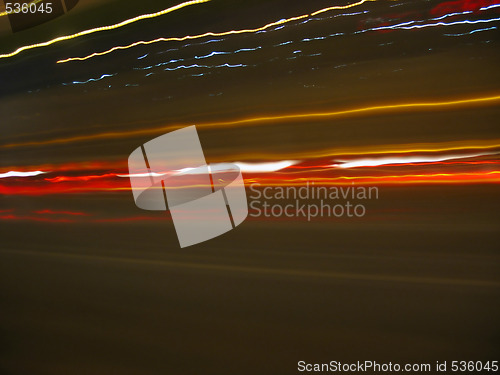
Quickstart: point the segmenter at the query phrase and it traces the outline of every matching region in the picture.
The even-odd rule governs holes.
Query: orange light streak
[[[402,111],[406,110],[415,111],[421,110],[453,108],[462,106],[479,105],[491,105],[500,102],[500,95],[495,95],[467,98],[434,101],[384,104],[382,105],[369,105],[360,107],[320,112],[297,113],[276,115],[251,117],[233,120],[218,122],[199,123],[196,127],[203,128],[212,128],[236,126],[245,126],[251,124],[265,124],[270,122],[288,120],[308,119],[312,120],[320,118],[326,118],[344,116],[353,116],[381,112]],[[9,148],[46,145],[87,141],[102,139],[117,139],[144,135],[159,134],[184,127],[186,125],[169,125],[165,126],[137,130],[109,132],[39,141],[34,141],[5,144],[0,146],[0,148]]]

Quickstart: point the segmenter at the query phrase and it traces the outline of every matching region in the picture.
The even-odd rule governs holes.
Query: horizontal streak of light
[[[112,173],[108,173],[108,174],[99,175],[79,176],[60,176],[52,178],[45,178],[44,180],[51,182],[56,182],[77,181],[88,181],[97,179],[110,178],[114,177],[117,175]]]
[[[429,27],[442,26],[453,26],[463,24],[469,24],[488,23],[498,21],[500,20],[500,18],[494,18],[496,19],[476,20],[472,21],[468,20],[452,22],[448,23],[442,22],[438,22],[426,24],[422,24],[407,26],[421,21],[410,21],[397,24],[393,25],[383,26],[376,27],[358,31],[357,30],[356,34],[365,33],[370,31],[393,30],[404,30],[421,29]]]
[[[119,28],[141,20],[154,18],[178,10],[187,6],[204,3],[211,0],[191,0],[165,9],[159,12],[141,15],[128,19],[116,24],[94,28],[86,30],[73,34],[58,37],[45,42],[28,45],[21,47],[10,53],[0,54],[0,58],[10,58],[26,50],[48,46],[60,42],[103,31],[107,31]]]
[[[301,16],[295,17],[284,20],[276,21],[255,29],[249,29],[233,30],[222,32],[208,32],[196,35],[189,35],[182,37],[173,37],[165,38],[163,37],[148,41],[140,41],[124,46],[117,46],[102,52],[96,52],[84,57],[72,57],[57,61],[57,63],[64,63],[72,61],[83,61],[94,57],[108,54],[115,51],[127,49],[141,45],[147,45],[160,42],[179,41],[197,39],[209,36],[219,36],[249,33],[253,33],[265,30],[274,26],[308,17],[308,15],[303,15]]]
[[[166,174],[160,173],[153,172],[149,173],[145,173],[127,174],[117,174],[116,177],[125,177],[130,178],[130,177],[134,178],[147,177],[159,177],[164,175]]]
[[[424,162],[437,162],[458,159],[486,156],[498,154],[498,152],[488,152],[486,153],[482,153],[458,155],[427,156],[410,156],[394,157],[370,159],[364,159],[352,160],[338,164],[334,164],[331,166],[343,169],[361,167],[371,167],[385,165],[421,163]]]
[[[298,163],[300,161],[288,160],[283,160],[283,161],[260,163],[251,163],[237,162],[231,163],[237,165],[242,172],[252,173],[256,173],[275,172],[286,168]],[[181,173],[188,172],[192,170],[196,170],[199,168],[186,168],[175,171]],[[220,166],[224,167],[228,164],[226,163],[213,163],[209,166],[214,167]],[[198,173],[206,173],[205,171]],[[131,176],[130,174],[126,176]]]
[[[428,27],[443,26],[452,26],[462,24],[469,24],[488,23],[493,22],[500,21],[500,18],[496,18],[492,19],[480,20],[471,21],[469,20],[459,21],[448,23],[441,22],[428,24],[419,25],[407,26],[399,26],[395,28],[406,30],[417,29],[419,29]]]
[[[24,169],[33,170],[48,171],[45,173],[50,173],[49,171],[74,171],[76,170],[81,171],[85,171],[89,170],[96,171],[101,170],[99,171],[121,170],[127,166],[127,161],[121,160],[103,161],[105,160],[93,160],[95,161],[90,161],[68,162],[60,164],[49,163],[39,164],[40,165],[22,166],[18,165],[14,167],[9,167],[10,170],[20,170]]]
[[[176,59],[172,59],[168,61],[162,62],[156,64],[143,67],[133,67],[134,70],[148,70],[153,68],[167,65],[182,61],[189,60],[198,60],[208,58],[213,56],[220,55],[236,54],[242,52],[246,52],[253,51],[263,48],[259,46],[254,48],[241,48],[237,50],[233,51],[214,51],[206,55],[200,56],[194,56],[194,58],[186,59],[182,58]],[[223,65],[217,66],[210,66],[193,64],[189,67],[202,67],[209,68],[216,67],[220,67]],[[164,69],[167,70],[177,70],[180,67],[178,67],[173,69]],[[182,65],[181,67],[187,68],[188,66]],[[242,66],[244,64],[238,64]]]
[[[43,217],[39,216],[19,215],[10,214],[8,215],[0,215],[0,220],[5,220],[26,221],[48,222],[57,223],[67,223],[74,222],[74,220],[67,218],[63,218]]]
[[[27,177],[36,176],[41,174],[48,173],[48,172],[41,171],[37,170],[39,171],[20,172],[22,171],[11,171],[4,173],[0,173],[0,178],[17,177]]]
[[[83,61],[98,56],[105,55],[118,50],[122,50],[132,48],[141,45],[147,45],[160,42],[177,41],[192,40],[202,38],[209,36],[222,36],[247,33],[256,33],[279,25],[283,25],[287,23],[305,18],[324,12],[332,10],[348,9],[349,8],[361,5],[368,1],[377,1],[375,0],[362,0],[355,3],[352,3],[345,6],[335,6],[321,9],[311,14],[312,15],[306,14],[279,20],[254,29],[248,29],[232,30],[221,32],[208,32],[201,34],[193,35],[189,35],[182,37],[169,37],[167,38],[163,37],[148,41],[138,41],[125,46],[117,46],[102,52],[96,52],[84,57],[72,57],[57,61],[57,63],[64,63],[72,61]]]
[[[100,175],[70,176],[59,176],[51,178],[45,178],[44,180],[52,183],[63,182],[86,181],[109,178],[119,177],[123,178],[158,177],[165,176],[171,174],[175,174],[174,172],[184,173],[196,168],[186,168],[172,172],[160,173],[155,172],[147,173],[125,174],[120,174],[108,173]],[[262,163],[247,163],[235,162],[242,172],[251,172],[256,173],[273,172],[281,170],[298,163],[298,161],[283,160],[285,161]],[[212,163],[211,166],[215,167],[219,165],[223,166],[228,164],[226,163]]]
[[[75,211],[63,211],[55,210],[46,209],[42,210],[34,211],[34,213],[39,214],[57,215],[61,215],[80,216],[84,216],[88,215],[87,213]]]
[[[426,162],[414,162],[402,164],[398,163],[394,164],[384,164],[383,167],[390,167],[401,168],[402,166],[407,167],[436,167],[459,166],[479,166],[483,167],[490,166],[500,166],[500,161],[484,160],[479,161],[460,161]],[[325,172],[329,168],[334,168],[329,164],[320,164],[316,165],[298,166],[293,166],[284,173],[291,175],[297,175],[311,173],[321,173]],[[371,168],[375,168],[378,166],[370,167]],[[387,168],[383,169],[387,171]]]
[[[342,10],[350,8],[354,6],[361,5],[366,2],[369,1],[377,1],[375,0],[361,0],[361,1],[343,6],[333,6],[321,9],[310,14],[312,15],[309,16],[315,16],[318,14],[333,10]]]
[[[96,264],[110,263],[121,264],[128,264],[178,269],[199,270],[215,272],[218,276],[223,272],[238,274],[266,275],[275,277],[324,279],[337,280],[353,280],[374,283],[372,282],[395,283],[399,286],[403,283],[433,285],[480,287],[500,288],[500,282],[493,280],[437,277],[427,277],[390,274],[384,274],[324,271],[309,269],[298,269],[267,267],[245,266],[226,264],[204,263],[173,261],[164,260],[126,257],[115,257],[98,255],[78,254],[71,254],[67,252],[53,252],[25,250],[13,250],[1,249],[0,252],[19,256],[23,256],[72,260],[87,263],[92,261]]]
[[[481,11],[482,9],[482,11],[495,8],[500,7],[500,4],[495,4],[485,7],[480,8]]]
[[[415,173],[383,175],[333,176],[329,177],[318,174],[306,175],[302,172],[302,177],[294,177],[294,174],[279,172],[273,175],[259,177],[253,176],[249,179],[247,175],[244,183],[248,186],[254,183],[258,183],[262,186],[303,186],[312,181],[318,186],[341,186],[354,184],[361,185],[377,184],[383,185],[418,184],[461,184],[484,183],[500,183],[500,170],[489,171],[449,173]],[[25,195],[36,196],[60,194],[67,194],[95,192],[128,191],[132,190],[127,180],[123,179],[110,180],[79,183],[80,181],[47,183],[43,186],[38,183],[31,185],[16,186],[0,185],[0,195]],[[150,189],[162,189],[161,185]]]
[[[492,95],[494,96],[477,97],[461,99],[429,102],[418,102],[377,105],[331,111],[307,113],[300,113],[246,118],[235,120],[216,122],[203,123],[195,124],[200,128],[205,128],[231,126],[261,123],[283,120],[310,119],[330,117],[356,115],[366,113],[403,110],[411,110],[454,107],[463,105],[480,104],[490,104],[500,101],[500,95]],[[0,149],[5,148],[9,148],[46,145],[87,141],[101,139],[116,139],[144,135],[157,134],[182,128],[185,125],[170,125],[152,128],[118,132],[109,132],[55,139],[43,141],[34,141],[15,143],[0,145]]]
[[[493,30],[498,28],[495,27],[488,27],[490,28],[476,29],[466,33],[452,34],[443,34],[446,36],[461,36],[470,35],[479,32]]]
[[[421,153],[446,152],[472,150],[487,150],[500,148],[500,139],[493,139],[491,140],[484,140],[462,141],[435,143],[425,143],[411,144],[391,145],[369,146],[347,147],[344,148],[338,147],[332,149],[314,150],[302,152],[295,152],[275,154],[270,153],[264,154],[251,153],[245,154],[233,155],[232,159],[244,159],[248,160],[255,159],[274,159],[278,158],[293,159],[331,158],[336,157],[367,155],[394,154],[409,153]]]
[[[85,81],[74,81],[70,83],[62,83],[62,85],[66,85],[64,86],[75,84],[86,84],[86,83],[99,81],[103,79],[108,77],[112,77],[118,74],[119,73],[116,73],[112,74],[104,74],[100,76],[102,77],[96,78],[91,78]]]
[[[273,172],[281,170],[291,166],[298,163],[298,161],[292,160],[286,160],[282,161],[263,163],[249,163],[237,162],[233,163],[239,167],[242,172],[251,172],[256,173],[269,172]]]
[[[28,221],[52,223],[117,223],[124,222],[147,221],[160,221],[169,220],[169,216],[165,215],[151,216],[132,216],[126,217],[104,218],[87,218],[91,214],[86,213],[76,214],[72,213],[73,217],[56,217],[50,216],[28,215],[18,215],[14,214],[0,215],[0,220],[21,221]],[[76,220],[75,216],[79,216],[86,217]],[[42,212],[35,212],[35,214],[39,214]]]
[[[313,182],[318,186],[350,186],[354,183],[357,185],[372,185],[375,183],[381,185],[422,184],[462,184],[485,183],[500,183],[500,171],[491,171],[487,172],[467,173],[443,173],[421,174],[392,175],[374,176],[340,176],[332,178],[311,178],[307,177],[292,179],[264,179],[260,180],[252,179],[251,183],[259,182],[262,186],[305,186],[307,182]],[[120,189],[123,190],[131,190],[131,188]]]

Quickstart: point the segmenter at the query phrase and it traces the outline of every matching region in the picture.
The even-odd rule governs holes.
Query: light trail
[[[48,173],[48,172],[41,171],[37,170],[39,171],[30,171],[26,172],[16,171],[11,171],[4,173],[0,173],[0,178],[17,177],[29,177],[36,176],[41,174]]]
[[[426,28],[426,27],[445,26],[452,26],[464,24],[469,24],[488,23],[493,22],[500,21],[500,18],[492,18],[494,19],[476,20],[469,20],[459,21],[448,23],[440,22],[420,25],[406,26],[399,26],[397,25],[393,27],[395,28],[407,30]],[[393,28],[391,27],[381,27],[379,28],[375,28],[375,30],[385,29],[388,28]]]
[[[449,36],[461,36],[470,35],[479,32],[493,30],[497,29],[497,27],[488,27],[490,28],[476,29],[466,33],[452,34],[444,34],[442,35]]]
[[[264,116],[218,122],[200,123],[196,125],[200,128],[211,128],[237,126],[251,124],[259,124],[285,120],[312,119],[345,116],[351,116],[379,112],[383,112],[407,110],[413,110],[445,108],[482,104],[493,104],[500,101],[500,95],[487,96],[450,100],[445,100],[430,102],[417,102],[376,105],[322,112],[302,113]],[[0,146],[0,149],[33,146],[37,146],[66,143],[79,142],[100,139],[117,139],[145,135],[158,134],[182,128],[184,125],[173,125],[119,132],[109,132],[55,139],[43,141],[35,141],[5,144]]]
[[[274,172],[282,170],[287,168],[300,162],[299,161],[291,160],[283,160],[283,161],[255,163],[236,162],[230,163],[238,166],[241,172],[261,173]],[[193,174],[202,174],[207,173],[203,170],[201,171],[197,168],[184,168],[180,170],[175,170],[176,174],[194,171]],[[213,168],[218,166],[225,167],[228,163],[211,163],[209,167]],[[137,177],[137,175],[121,175],[118,177]],[[144,174],[139,174],[140,177],[144,177]],[[166,175],[169,173],[165,173],[161,175]],[[153,174],[145,174],[150,176]]]
[[[112,77],[118,74],[119,73],[114,73],[112,74],[104,74],[102,75],[98,78],[90,78],[85,81],[74,81],[70,83],[62,83],[62,85],[66,86],[76,84],[86,84],[86,83],[99,81],[105,78]]]
[[[72,61],[83,61],[91,58],[108,54],[118,50],[122,50],[132,48],[141,45],[147,45],[160,42],[179,41],[198,39],[210,36],[223,36],[248,33],[255,33],[264,31],[270,28],[313,16],[317,14],[333,10],[341,10],[350,8],[364,4],[366,2],[378,0],[360,0],[360,1],[343,6],[334,6],[321,9],[310,14],[305,14],[298,16],[288,18],[269,23],[263,26],[251,29],[232,30],[221,32],[210,32],[194,35],[189,35],[182,37],[163,37],[148,41],[138,41],[125,46],[116,46],[102,52],[96,52],[84,57],[71,57],[57,61],[57,63],[64,63]]]
[[[329,164],[327,158],[315,158],[311,156],[303,160],[278,160],[263,162],[233,162],[243,170],[246,186],[257,183],[263,186],[302,186],[309,182],[328,186],[356,184],[363,185],[376,183],[381,184],[419,184],[423,183],[438,184],[500,183],[500,145],[497,145],[497,150],[489,152],[461,153],[456,152],[452,155],[440,155],[444,145],[436,145],[434,152],[438,155],[422,156],[407,156],[411,149],[407,148],[398,151],[400,155],[375,159],[377,162],[369,162],[374,159],[361,158],[353,160],[349,168],[340,168],[336,165]],[[108,172],[99,174],[95,171],[87,172],[85,168],[72,170],[70,175],[64,175],[65,165],[53,169],[50,177],[34,177],[24,181],[13,179],[0,183],[0,195],[24,195],[39,196],[44,195],[94,193],[109,191],[130,191],[129,177],[137,177],[127,174],[126,162],[115,172]],[[170,171],[163,173],[155,173],[154,176],[166,176],[185,171]],[[385,151],[386,155],[396,151],[394,149]],[[494,159],[484,159],[484,157],[494,155]],[[227,155],[225,160],[236,160]],[[197,183],[186,180],[186,185]],[[366,167],[358,169],[354,167]]]
[[[467,152],[472,153],[490,152],[492,149],[491,154],[500,154],[500,139],[490,139],[486,140],[474,140],[434,143],[400,144],[362,146],[317,150],[306,152],[294,152],[270,154],[246,153],[212,156],[211,163],[223,163],[229,160],[241,160],[245,161],[258,160],[280,160],[294,162],[292,168],[297,169],[311,168],[311,165],[298,165],[294,161],[300,160],[322,159],[321,168],[330,165],[332,159],[341,159],[345,157],[357,156],[392,155],[397,154],[404,155],[413,154],[442,153],[446,152],[451,153]],[[112,170],[117,172],[117,177],[130,177],[130,175],[124,172],[127,168],[127,161],[118,159],[113,161],[103,161],[99,160],[58,164],[18,165],[8,168],[12,170],[42,170],[58,172],[77,171],[94,171],[93,175],[97,175],[96,171],[107,173]],[[149,176],[149,174],[139,174],[132,177],[140,177]],[[152,172],[151,176],[161,176],[161,174]],[[246,163],[254,166],[255,162],[247,162]],[[272,165],[264,163],[258,163],[262,165]],[[484,161],[478,163],[493,163]],[[463,161],[462,163],[476,163]],[[439,164],[448,164],[442,162]],[[316,163],[316,167],[320,166]]]
[[[26,50],[48,46],[60,42],[76,38],[98,32],[113,30],[130,24],[141,20],[155,18],[183,8],[187,6],[199,4],[207,2],[211,0],[191,0],[165,9],[159,12],[141,15],[128,19],[116,24],[105,26],[89,29],[73,34],[58,37],[45,42],[28,45],[19,48],[10,53],[0,54],[0,58],[10,58]]]
[[[298,161],[292,160],[282,160],[284,161],[261,163],[251,163],[237,162],[233,163],[239,167],[242,172],[251,172],[255,173],[274,172],[287,168],[294,165],[298,163]]]
[[[371,185],[375,183],[379,185],[424,184],[451,184],[500,183],[500,170],[496,169],[488,171],[446,172],[411,173],[391,174],[350,175],[312,174],[302,174],[302,177],[297,177],[293,174],[279,172],[261,176],[253,175],[245,176],[245,184],[248,186],[257,182],[261,187],[272,186],[304,186],[312,181],[317,186],[334,186]],[[8,185],[0,184],[0,195],[16,195],[41,196],[46,195],[69,194],[96,193],[110,191],[131,191],[132,189],[127,179],[112,178],[104,180],[88,181],[83,182],[79,181],[37,181],[30,184],[18,185]],[[156,189],[163,189],[159,185]]]
[[[358,159],[346,161],[339,164],[333,164],[332,167],[336,167],[344,169],[363,167],[373,167],[387,165],[405,164],[437,162],[458,159],[470,158],[495,155],[499,152],[485,152],[483,153],[456,155],[426,156],[409,156],[368,159]]]
[[[481,172],[455,173],[426,173],[412,174],[368,176],[349,176],[327,177],[304,177],[292,179],[283,178],[277,179],[254,179],[244,182],[259,183],[262,187],[269,186],[279,186],[283,187],[290,186],[304,186],[309,182],[314,182],[316,186],[352,186],[352,184],[361,185],[372,185],[375,183],[379,185],[423,184],[463,184],[486,183],[500,183],[500,170],[493,170],[495,171]],[[130,188],[125,190],[132,190]]]
[[[50,215],[61,215],[80,216],[85,216],[89,214],[83,212],[77,211],[71,211],[57,210],[45,209],[43,210],[38,210],[33,212],[37,214]]]
[[[315,16],[318,14],[333,10],[341,10],[348,9],[354,6],[361,5],[366,2],[369,1],[377,1],[375,0],[362,0],[356,3],[350,4],[343,6],[333,6],[321,9],[310,14],[310,16]]]
[[[232,155],[232,159],[241,159],[245,160],[258,159],[275,159],[279,157],[290,159],[297,159],[330,158],[337,157],[367,155],[396,154],[446,152],[453,152],[471,150],[487,150],[500,148],[500,139],[494,139],[479,141],[480,140],[468,141],[433,143],[390,145],[367,146],[343,148],[337,147],[333,149],[327,149],[303,152],[284,153],[278,154],[265,153],[259,154],[255,153]]]

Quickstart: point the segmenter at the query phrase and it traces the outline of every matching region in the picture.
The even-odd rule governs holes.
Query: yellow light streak
[[[57,61],[57,63],[64,63],[72,61],[83,61],[94,57],[108,54],[115,51],[127,49],[141,45],[147,45],[160,42],[177,41],[182,41],[203,38],[209,36],[215,37],[247,33],[254,33],[265,30],[272,27],[295,21],[328,11],[346,9],[361,5],[366,2],[371,1],[377,1],[375,0],[360,0],[360,1],[343,6],[334,6],[321,9],[310,14],[306,14],[276,21],[254,29],[247,29],[233,30],[222,32],[208,32],[196,35],[189,35],[182,37],[171,37],[165,38],[163,37],[148,41],[140,41],[124,46],[116,46],[102,52],[96,52],[84,57],[71,57]]]
[[[483,150],[489,150],[500,149],[500,139],[494,139],[492,140],[473,140],[449,142],[437,143],[424,143],[391,145],[377,145],[350,147],[318,150],[305,152],[283,153],[240,154],[232,155],[234,160],[260,160],[275,159],[279,157],[287,158],[304,159],[321,158],[326,157],[333,158],[341,156],[377,155],[410,153],[438,153],[452,151]],[[222,161],[228,158],[225,156],[220,156]],[[217,157],[214,157],[214,162],[218,162]]]
[[[155,13],[145,14],[128,19],[116,24],[94,28],[82,31],[74,34],[58,37],[45,42],[28,45],[21,47],[10,53],[0,54],[0,58],[10,58],[26,50],[48,46],[60,42],[76,38],[98,32],[113,30],[130,24],[141,20],[155,18],[191,5],[199,4],[207,2],[211,0],[192,0],[171,7]]]
[[[311,12],[311,16],[314,16],[318,14],[333,10],[342,10],[350,8],[354,6],[361,5],[366,2],[371,1],[377,1],[375,0],[361,0],[361,1],[343,6],[333,6],[321,9],[312,13]]]
[[[401,103],[361,107],[332,111],[309,113],[301,113],[255,117],[219,122],[200,123],[196,125],[201,128],[212,128],[258,124],[262,125],[274,121],[305,119],[312,119],[355,115],[382,112],[406,110],[413,110],[456,107],[464,105],[483,104],[492,104],[500,101],[500,95],[492,95],[494,96],[476,97],[463,99],[442,101],[426,102]],[[138,130],[109,132],[63,138],[41,141],[36,141],[7,144],[0,146],[0,148],[9,148],[46,145],[96,140],[97,139],[115,139],[131,137],[141,135],[159,134],[186,126],[186,124],[181,124],[177,125],[170,125]]]

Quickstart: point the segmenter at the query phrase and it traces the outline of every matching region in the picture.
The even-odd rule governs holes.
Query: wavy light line
[[[391,26],[387,26],[379,27],[367,30],[368,31],[374,30],[397,29],[409,30],[414,29],[420,29],[428,27],[443,26],[453,26],[461,24],[471,24],[486,23],[495,22],[500,20],[500,18],[493,18],[495,19],[477,20],[470,21],[470,20],[459,21],[448,23],[440,22],[420,25],[406,26],[397,25]]]
[[[366,2],[369,1],[377,1],[375,0],[363,0],[356,3],[345,5],[347,6],[333,6],[321,9],[310,14],[312,15],[310,16],[314,16],[318,14],[326,12],[332,10],[342,10],[350,8],[354,6],[361,5]]]
[[[49,172],[38,171],[40,170],[36,171],[23,172],[19,171],[11,171],[4,173],[0,173],[0,178],[17,177],[27,177],[36,176],[41,174],[48,173]]]
[[[332,167],[336,167],[344,169],[362,167],[373,167],[385,165],[407,164],[420,163],[427,162],[425,163],[445,161],[449,160],[469,158],[494,155],[498,154],[498,152],[485,152],[487,153],[482,153],[458,155],[427,156],[410,156],[394,157],[370,159],[360,159],[347,161],[340,164],[333,164]]]
[[[85,216],[89,214],[87,213],[86,213],[78,211],[65,211],[59,210],[43,209],[45,210],[40,210],[34,211],[34,213],[39,214],[57,215],[61,215],[80,216]]]
[[[408,156],[408,149],[402,150],[399,155],[388,158],[378,158],[376,163],[365,162],[356,164],[360,159],[355,159],[353,167],[361,166],[370,168],[369,172],[365,169],[336,169],[324,159],[316,159],[309,157],[303,161],[279,160],[256,163],[247,163],[235,162],[245,171],[245,184],[259,183],[263,186],[300,186],[309,181],[323,185],[369,184],[375,181],[381,184],[444,183],[500,183],[500,160],[483,160],[483,156],[500,154],[498,149],[494,152],[482,152],[446,155],[430,155],[431,159],[447,160],[451,157],[461,160],[475,158],[471,162],[458,161],[451,162],[429,161],[429,155]],[[129,180],[121,177],[136,177],[126,175],[126,164],[114,173],[81,175],[85,169],[74,169],[71,176],[55,175],[65,169],[53,168],[53,178],[34,178],[24,181],[13,179],[0,184],[0,195],[41,195],[130,190]],[[465,169],[457,170],[457,164],[462,164]],[[416,157],[419,161],[425,160],[425,163],[414,163]],[[59,214],[63,212],[55,211],[50,213]],[[415,169],[418,165],[424,168]],[[387,168],[391,166],[391,173]]]
[[[500,183],[500,171],[496,170],[495,171],[483,172],[453,173],[444,173],[416,174],[394,175],[368,176],[346,176],[315,178],[308,177],[289,179],[261,179],[263,180],[252,179],[245,180],[245,183],[253,183],[257,182],[264,186],[303,186],[308,182],[313,181],[318,186],[350,186],[354,183],[361,185],[373,184],[375,182],[378,184],[406,184],[453,183],[457,184],[472,183]],[[117,190],[130,190],[131,188],[120,188]]]
[[[500,94],[491,96],[431,102],[415,102],[368,106],[355,108],[331,111],[307,113],[300,113],[246,118],[221,122],[214,122],[197,124],[198,127],[203,128],[243,125],[247,124],[262,123],[283,120],[301,119],[306,118],[311,119],[325,117],[331,117],[355,115],[364,113],[379,112],[394,110],[410,110],[427,109],[441,107],[454,107],[462,105],[466,105],[486,103],[492,103],[500,101]],[[5,148],[23,147],[76,142],[100,139],[123,138],[144,135],[156,134],[181,128],[185,125],[170,125],[159,127],[119,132],[110,132],[79,136],[55,139],[44,141],[36,141],[7,144],[0,146],[0,149]]]
[[[269,162],[255,163],[233,162],[232,164],[237,165],[242,172],[253,173],[258,173],[275,172],[289,167],[300,162],[293,160],[282,160],[284,161]],[[197,168],[193,168],[189,167],[174,171],[178,173],[183,173],[187,172],[194,171],[192,174],[206,173],[205,171],[201,171]],[[228,163],[213,163],[209,165],[213,168],[219,165],[224,167]],[[121,175],[118,177],[137,177],[137,175]],[[144,177],[143,174],[139,174],[140,177]],[[161,175],[166,175],[169,173],[165,173]],[[152,174],[145,174],[149,176]]]
[[[490,139],[486,140],[473,140],[431,143],[393,144],[340,148],[319,150],[315,149],[307,152],[278,153],[274,154],[243,153],[237,154],[213,156],[211,162],[216,163],[231,160],[241,160],[245,161],[260,160],[287,160],[291,161],[298,160],[324,159],[317,167],[324,167],[330,165],[329,161],[335,158],[339,160],[347,156],[370,156],[383,154],[388,155],[398,154],[402,155],[413,154],[453,152],[454,153],[466,151],[479,153],[478,150],[488,150],[500,149],[500,139]],[[77,171],[94,171],[93,175],[97,175],[97,170],[107,174],[110,170],[116,171],[118,177],[131,177],[123,171],[127,170],[127,160],[118,160],[103,161],[99,160],[80,162],[71,162],[60,164],[19,165],[8,167],[12,170],[26,169],[31,170],[48,170],[56,172]],[[294,164],[292,169],[308,169],[314,166],[307,164],[306,166]],[[461,161],[452,164],[462,163],[473,164],[477,162],[471,162]],[[135,177],[148,176],[150,174],[140,174]],[[162,176],[158,173],[152,173],[151,176]],[[483,160],[478,163],[487,163]],[[498,150],[494,154],[500,154]],[[439,164],[449,164],[441,162]],[[411,164],[418,165],[416,162]]]
[[[321,9],[310,14],[304,14],[302,15],[279,20],[254,29],[248,29],[232,30],[221,32],[208,32],[201,34],[193,35],[189,35],[182,37],[171,37],[165,38],[163,37],[148,41],[138,41],[125,46],[116,46],[105,51],[101,52],[96,52],[84,57],[72,57],[57,61],[57,63],[64,63],[72,61],[83,61],[94,57],[108,54],[115,51],[132,48],[141,45],[147,45],[160,42],[179,41],[189,40],[203,38],[209,36],[224,36],[238,34],[260,32],[275,26],[283,25],[287,23],[309,17],[321,13],[332,10],[337,10],[346,9],[357,6],[369,1],[378,1],[376,0],[359,0],[361,1],[343,6],[334,6]]]
[[[448,173],[425,173],[378,175],[338,176],[323,177],[318,175],[310,175],[298,178],[290,178],[294,175],[278,173],[267,177],[258,178],[255,176],[244,179],[247,186],[257,182],[262,186],[303,186],[312,181],[318,186],[350,186],[354,183],[358,185],[368,185],[376,183],[380,185],[421,184],[449,184],[500,183],[500,169],[491,171]],[[48,183],[41,189],[39,184],[10,186],[0,184],[0,195],[23,195],[36,196],[60,194],[75,194],[110,191],[131,191],[132,189],[125,179],[120,179],[100,182],[80,184],[72,183]]]
[[[58,37],[45,42],[28,45],[21,47],[10,53],[0,54],[0,58],[10,58],[26,50],[48,46],[58,42],[64,41],[76,38],[98,32],[111,30],[119,28],[141,20],[155,18],[188,6],[207,2],[211,0],[192,0],[171,7],[155,13],[145,14],[128,19],[116,24],[94,28],[82,31],[74,34]]]
[[[490,140],[484,140],[462,141],[435,143],[403,144],[397,145],[362,146],[328,149],[309,151],[277,154],[269,153],[264,154],[250,153],[232,154],[234,160],[238,159],[243,160],[274,159],[278,158],[295,159],[327,158],[364,155],[396,154],[417,153],[424,153],[473,150],[487,150],[500,148],[500,139],[494,139]],[[465,142],[475,142],[468,144]]]
[[[102,77],[96,78],[90,78],[85,81],[74,81],[70,83],[63,83],[61,84],[65,86],[75,84],[86,84],[86,83],[99,81],[103,79],[108,77],[112,77],[118,74],[119,73],[115,73],[111,74],[104,74],[100,76]]]

